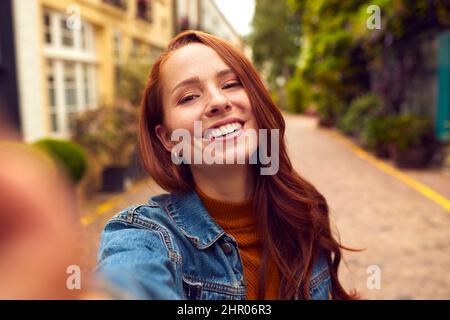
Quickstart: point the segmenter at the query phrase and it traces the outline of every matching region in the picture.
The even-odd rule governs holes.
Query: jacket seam
[[[328,278],[329,278],[329,275],[328,268],[325,268],[318,273],[315,277],[311,279],[311,284],[310,288],[311,290],[317,288],[322,282]]]
[[[163,208],[166,213],[175,226],[180,230],[182,234],[192,241],[193,241],[197,248],[200,241],[198,237],[192,236],[189,234],[188,234],[186,230],[177,224],[172,215],[172,211],[167,208],[167,206],[164,206]]]
[[[136,209],[140,207],[146,205],[138,205],[131,207],[126,214],[126,218],[124,213],[117,215],[111,219],[111,222],[117,222],[126,224],[130,226],[136,227],[157,232],[161,239],[163,244],[167,251],[169,259],[174,262],[178,264],[182,264],[182,256],[176,251],[174,247],[174,243],[171,236],[167,229],[156,222],[150,219],[148,221],[144,220],[138,216],[135,212]]]
[[[194,284],[200,283],[202,286],[202,288],[207,290],[212,291],[223,294],[229,294],[235,296],[241,295],[245,295],[246,294],[246,290],[245,288],[235,287],[230,286],[230,285],[203,279],[202,278],[194,277],[189,275],[183,274],[183,280],[187,282],[188,283],[196,283]]]
[[[171,207],[174,205],[171,203],[167,204],[169,205],[164,206],[164,210],[167,214],[176,227],[179,228],[183,235],[184,235],[189,239],[194,242],[195,245],[198,249],[203,250],[207,249],[216,243],[225,233],[226,232],[222,231],[208,243],[206,245],[202,245],[199,238],[195,236],[189,234],[183,227],[178,224],[172,216],[173,212],[169,206]]]

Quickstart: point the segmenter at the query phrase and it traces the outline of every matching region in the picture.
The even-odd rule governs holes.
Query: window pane
[[[93,65],[89,67],[90,83],[90,96],[91,100],[90,102],[92,106],[96,106],[95,105],[97,102],[96,98],[97,92],[97,70],[95,66]]]
[[[52,108],[56,106],[56,99],[55,82],[55,78],[53,70],[53,63],[50,61],[48,61],[47,66],[47,78],[48,98],[49,104]]]
[[[62,42],[63,46],[65,46],[72,47],[74,44],[74,39],[73,30],[70,30],[67,26],[66,19],[62,18],[64,19],[61,19],[61,30]]]
[[[64,85],[65,97],[67,109],[68,112],[74,111],[77,103],[76,81],[75,74],[75,65],[76,64],[67,62],[65,63],[64,64]]]
[[[50,15],[49,13],[45,13],[44,16],[44,24],[45,42],[49,44],[53,43],[52,42],[51,25],[51,20]]]
[[[51,113],[53,114],[50,114],[51,120],[51,129],[53,132],[57,132],[58,130],[57,115],[55,113]]]
[[[83,51],[86,51],[88,48],[87,40],[86,27],[84,23],[82,23],[81,28],[81,47]]]
[[[50,88],[50,86],[48,90],[49,100],[49,105],[53,107],[56,105],[56,101],[55,92],[54,88]]]
[[[137,9],[136,13],[137,17],[138,18],[151,22],[151,2],[148,0],[137,0]]]
[[[89,69],[87,64],[83,65],[83,82],[84,88],[85,104],[88,105],[91,103],[90,88],[91,82],[90,84],[89,77]]]
[[[56,107],[56,87],[54,71],[54,66],[53,61],[49,60],[48,60],[46,65],[47,69],[46,68],[47,78],[48,101],[49,105],[50,119],[51,130],[54,132],[58,131],[58,127]]]

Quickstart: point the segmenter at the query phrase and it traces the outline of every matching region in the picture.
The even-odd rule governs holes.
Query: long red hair
[[[279,108],[275,105],[252,63],[237,48],[217,37],[203,32],[190,30],[179,34],[170,43],[167,49],[154,63],[142,97],[140,114],[139,147],[141,158],[145,169],[161,187],[169,192],[178,193],[194,188],[194,182],[189,166],[185,164],[177,165],[172,162],[170,154],[155,135],[155,126],[163,122],[163,112],[160,75],[161,68],[174,51],[191,43],[201,43],[215,50],[223,60],[238,76],[250,99],[259,129],[267,129],[269,140],[271,129],[279,129],[279,171],[273,175],[256,175],[254,202],[256,211],[261,215],[258,226],[262,239],[264,251],[260,270],[259,285],[260,291],[258,295],[262,298],[268,257],[271,256],[280,273],[280,299],[293,299],[297,292],[300,298],[310,299],[309,286],[315,258],[322,252],[328,261],[332,285],[332,299],[348,299],[356,297],[347,293],[338,280],[338,270],[341,259],[341,249],[347,249],[341,245],[332,236],[326,199],[314,186],[299,175],[293,167],[287,153],[285,142],[285,122]]]

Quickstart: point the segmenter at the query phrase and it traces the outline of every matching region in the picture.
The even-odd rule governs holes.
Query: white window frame
[[[81,28],[74,31],[74,43],[73,47],[67,47],[62,44],[61,23],[65,16],[64,14],[58,12],[46,10],[45,13],[49,14],[51,18],[51,26],[52,42],[50,45],[44,41],[44,54],[47,58],[56,59],[63,59],[80,61],[88,63],[97,63],[98,61],[96,54],[94,36],[94,29],[93,25],[83,20],[82,23],[85,27],[87,48],[86,50],[82,50],[81,39]]]
[[[85,28],[86,40],[86,49],[82,49],[81,28],[74,31],[74,43],[73,47],[67,47],[62,45],[61,30],[61,21],[65,16],[63,13],[47,10],[44,12],[50,15],[51,25],[51,32],[52,42],[49,44],[44,41],[44,55],[47,61],[51,61],[53,67],[56,105],[54,109],[57,117],[57,132],[53,131],[53,128],[50,122],[50,130],[52,136],[66,138],[70,135],[69,124],[69,108],[66,100],[64,76],[64,63],[75,63],[75,76],[76,104],[73,109],[78,112],[97,107],[98,88],[97,79],[98,60],[95,49],[95,30],[93,25],[83,20],[82,23]],[[89,103],[85,103],[84,65],[87,65],[89,96]],[[49,118],[51,123],[51,110],[49,105]],[[46,91],[48,97],[48,87]]]

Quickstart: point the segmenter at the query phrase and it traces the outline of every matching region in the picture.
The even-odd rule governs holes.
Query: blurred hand
[[[79,245],[79,225],[75,198],[70,186],[66,179],[47,158],[26,146],[1,140],[7,136],[0,128],[0,299],[69,299],[78,298],[81,294],[80,290],[69,290],[66,286],[66,281],[69,276],[66,272],[68,266],[80,264]]]

